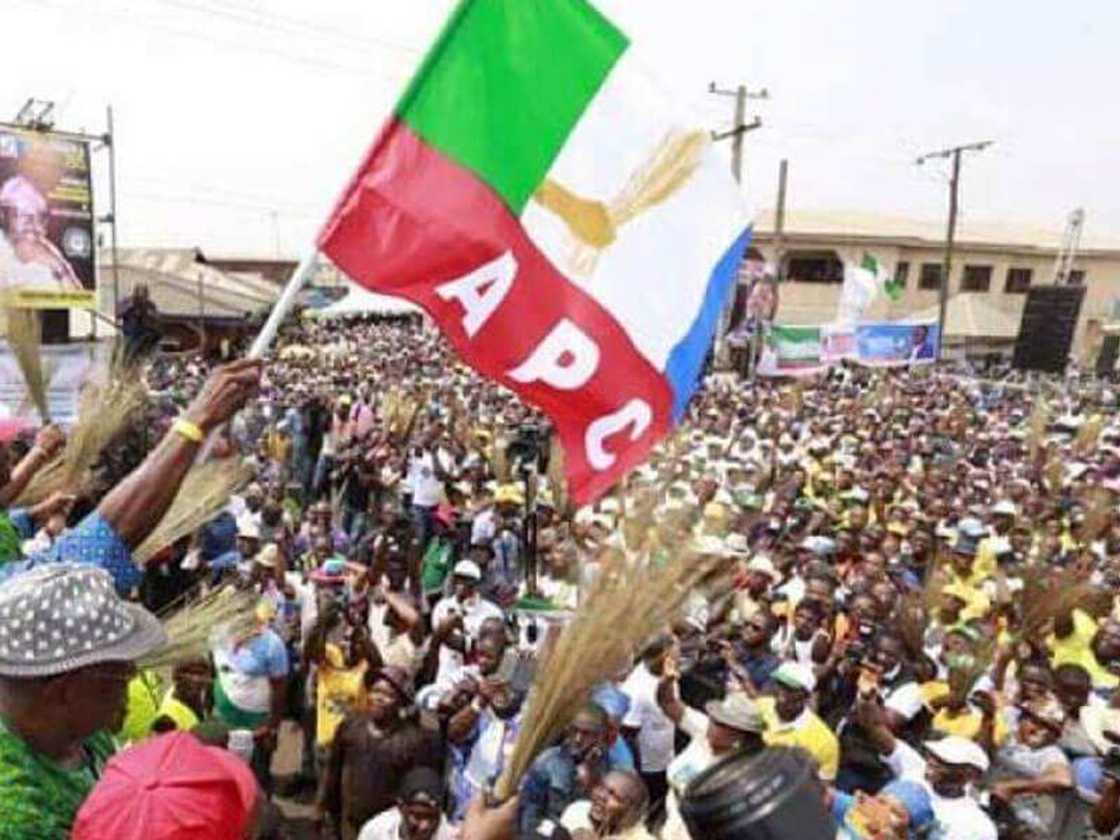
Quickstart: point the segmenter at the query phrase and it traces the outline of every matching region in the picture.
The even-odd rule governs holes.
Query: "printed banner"
[[[828,367],[823,355],[822,328],[815,326],[783,326],[773,325],[764,331],[762,346],[757,368],[758,376],[803,376],[818,373]]]
[[[932,363],[936,360],[938,339],[938,328],[936,324],[914,324],[879,323],[861,325],[856,329],[857,362],[870,366],[894,366]]]
[[[834,324],[819,326],[772,326],[766,331],[757,369],[758,376],[799,376],[816,374],[844,360],[868,366],[881,367],[930,364],[936,360],[938,330],[935,324],[874,323],[851,327]]]
[[[856,360],[858,356],[858,348],[855,330],[853,328],[836,325],[827,325],[822,328],[823,359],[826,363],[833,364],[845,360]]]
[[[42,345],[41,356],[48,408],[52,421],[64,426],[72,425],[77,419],[80,393],[95,369],[98,353],[109,352],[100,345],[86,344],[69,344],[65,345]],[[37,427],[42,421],[29,393],[18,363],[7,342],[0,342],[0,421],[20,420]]]
[[[94,224],[89,144],[44,133],[5,130],[0,131],[0,292],[6,305],[29,308],[95,308]]]

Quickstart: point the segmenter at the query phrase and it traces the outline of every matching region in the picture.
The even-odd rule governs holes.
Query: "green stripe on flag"
[[[627,37],[585,0],[463,0],[398,105],[398,115],[425,141],[484,179],[518,216],[546,175],[572,130],[628,45]]]

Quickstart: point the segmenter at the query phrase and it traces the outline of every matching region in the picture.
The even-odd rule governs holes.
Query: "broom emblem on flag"
[[[616,241],[620,229],[637,217],[669,199],[689,181],[697,169],[710,139],[704,131],[683,132],[671,131],[666,135],[641,167],[632,173],[622,190],[609,202],[582,197],[553,180],[547,178],[535,194],[533,200],[563,220],[575,242],[568,261],[571,273],[580,277],[590,277],[594,272],[601,254]]]

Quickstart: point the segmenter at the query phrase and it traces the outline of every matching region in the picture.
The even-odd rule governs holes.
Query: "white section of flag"
[[[673,348],[685,337],[699,313],[712,273],[724,254],[749,223],[749,215],[724,157],[708,141],[692,177],[666,200],[653,206],[619,227],[617,240],[600,252],[590,275],[580,276],[575,257],[588,255],[558,216],[531,200],[520,218],[529,236],[563,274],[602,304],[623,328],[639,350],[657,370],[663,370]],[[620,59],[574,129],[547,177],[581,197],[611,203],[626,187],[633,174],[648,166],[652,153],[670,132],[707,131],[675,113],[666,95],[643,73],[628,50]]]

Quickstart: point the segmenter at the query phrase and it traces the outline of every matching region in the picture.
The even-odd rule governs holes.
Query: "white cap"
[[[949,736],[943,739],[924,742],[924,747],[933,755],[946,764],[972,766],[982,773],[986,773],[990,767],[988,756],[981,747],[974,742],[966,738],[958,736]]]
[[[454,566],[453,575],[459,577],[470,578],[478,581],[482,579],[482,572],[478,564],[470,560],[461,560]]]
[[[269,543],[263,546],[254,558],[254,562],[258,565],[268,568],[275,568],[280,560],[280,552],[278,546],[274,543]]]
[[[772,674],[771,679],[791,688],[798,688],[809,693],[813,692],[816,686],[816,678],[810,668],[797,662],[785,661]]]
[[[1002,499],[992,507],[991,512],[997,515],[1005,515],[1014,517],[1018,515],[1018,508],[1016,504],[1009,499]]]

